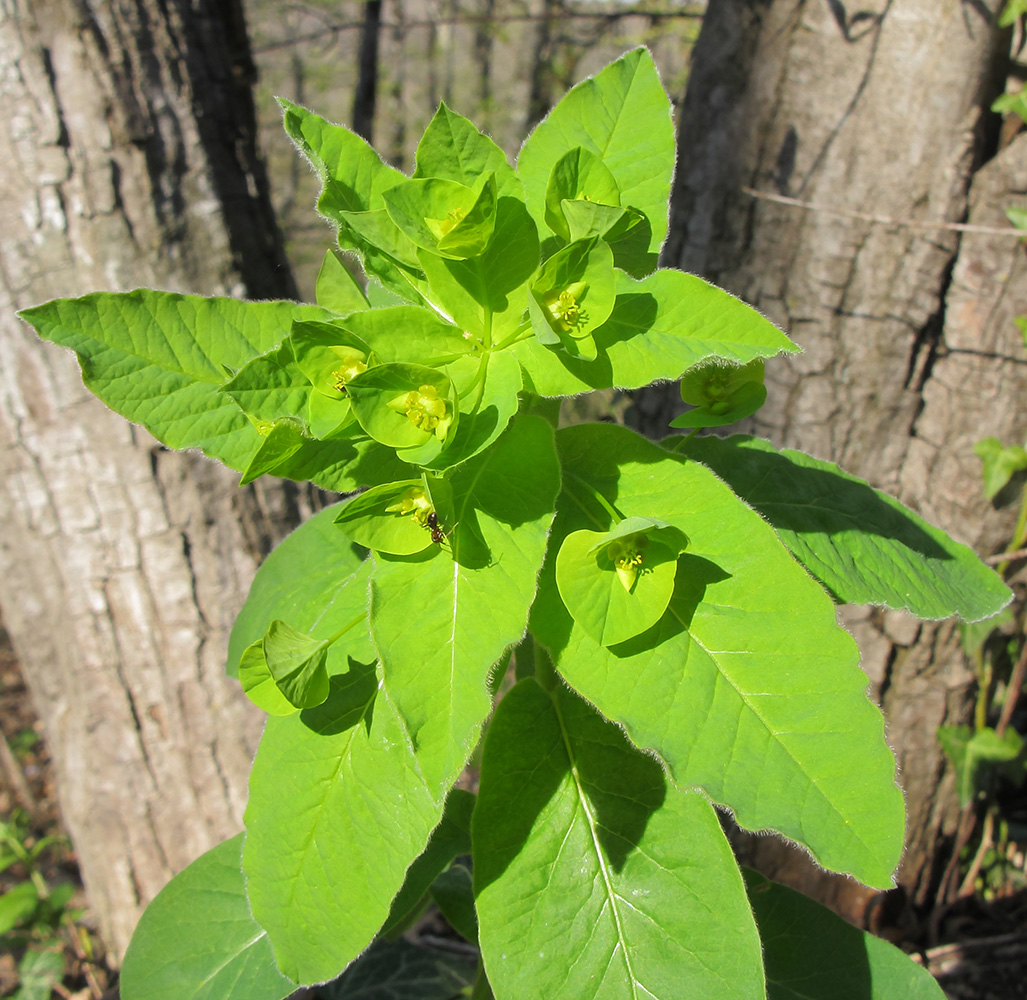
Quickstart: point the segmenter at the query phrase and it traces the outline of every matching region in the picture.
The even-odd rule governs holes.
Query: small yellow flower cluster
[[[466,215],[466,211],[461,208],[453,208],[447,212],[446,218],[441,219],[425,218],[425,223],[430,232],[434,235],[436,239],[441,240],[452,231],[455,227]]]
[[[572,282],[567,288],[551,293],[546,297],[546,306],[553,319],[564,332],[569,332],[588,320],[588,315],[581,309],[579,299],[583,297],[586,287],[585,282]]]
[[[422,527],[426,527],[428,518],[435,509],[422,488],[414,487],[409,487],[402,495],[399,500],[386,508],[386,513],[396,513],[402,515],[410,515]]]
[[[613,562],[619,580],[626,591],[630,592],[635,583],[644,559],[643,549],[648,546],[648,538],[641,532],[612,541],[606,551]]]
[[[367,370],[367,365],[361,357],[355,355],[351,358],[347,359],[338,367],[331,372],[332,386],[338,391],[343,392],[347,383],[353,378]]]
[[[425,384],[398,397],[387,404],[390,409],[404,413],[409,421],[416,427],[428,432],[434,432],[439,438],[444,438],[452,421],[448,401],[440,396],[436,386]]]

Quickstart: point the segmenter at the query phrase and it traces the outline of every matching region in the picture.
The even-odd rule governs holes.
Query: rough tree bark
[[[973,442],[990,433],[1021,443],[1027,427],[1015,404],[1027,387],[1025,356],[1011,317],[1027,312],[1027,269],[1017,240],[959,232],[943,225],[965,220],[1003,226],[1002,208],[1024,190],[1024,146],[1011,147],[975,174],[995,152],[996,124],[985,109],[1001,87],[1007,64],[1009,37],[994,25],[1003,0],[862,0],[858,12],[833,0],[711,0],[697,46],[679,131],[679,161],[668,260],[737,292],[789,332],[806,353],[768,365],[769,401],[747,430],[834,461],[898,497],[981,552],[996,551],[1008,536],[1011,519],[990,509],[981,492]],[[964,721],[974,688],[951,623],[920,625],[901,612],[857,612],[848,618],[864,651],[864,664],[886,713],[889,741],[897,753],[908,810],[907,848],[899,878],[915,903],[928,901],[954,827],[956,804],[935,735],[938,724]],[[746,187],[839,210],[917,222],[919,228],[779,204],[744,193]]]
[[[141,907],[178,869],[239,827],[260,719],[222,674],[227,632],[261,555],[296,519],[299,494],[275,486],[240,492],[233,474],[197,456],[171,454],[97,402],[83,389],[74,356],[37,341],[13,312],[51,297],[146,285],[184,291],[282,296],[293,292],[255,149],[250,60],[241,9],[236,0],[0,0],[0,102],[6,110],[0,130],[0,447],[0,605],[56,764],[59,800],[101,931],[116,957],[122,955]]]

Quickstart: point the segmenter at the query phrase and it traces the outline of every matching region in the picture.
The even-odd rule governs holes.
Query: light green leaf
[[[9,890],[0,895],[0,935],[5,934],[20,923],[24,919],[30,917],[38,904],[38,893],[34,884],[27,880],[19,883]]]
[[[459,396],[460,418],[452,439],[438,456],[424,463],[427,468],[439,470],[451,468],[481,452],[495,441],[502,434],[517,411],[519,403],[518,394],[522,387],[520,366],[509,352],[494,352],[477,358],[463,358],[445,368],[453,381]]]
[[[351,661],[348,673],[332,678],[331,694],[323,705],[294,715],[269,719],[251,774],[243,864],[253,916],[268,932],[279,968],[296,982],[311,983],[332,979],[367,947],[381,926],[412,862],[421,854],[443,811],[443,801],[422,777],[413,748],[399,716],[371,667]]]
[[[15,993],[11,995],[11,1000],[49,1000],[64,978],[65,966],[64,956],[59,943],[28,949],[19,962],[17,971],[19,984]]]
[[[440,510],[440,525],[450,533],[447,545],[410,557],[376,557],[371,596],[372,633],[384,666],[385,684],[404,719],[428,782],[442,796],[460,773],[492,703],[486,683],[490,668],[523,634],[545,546],[560,477],[549,426],[539,417],[518,417],[491,449],[458,467],[450,476],[454,498],[452,511]]]
[[[572,88],[528,138],[521,151],[516,169],[524,185],[530,211],[538,224],[548,232],[545,217],[545,197],[552,169],[568,150],[580,146],[600,158],[620,189],[620,205],[640,210],[647,218],[650,234],[647,247],[650,271],[656,266],[656,255],[667,233],[667,208],[675,160],[675,142],[669,102],[649,52],[640,47],[603,69],[600,73]]]
[[[315,283],[315,296],[318,304],[341,316],[368,309],[368,303],[360,284],[334,251],[329,250],[326,253]]]
[[[466,790],[453,789],[447,797],[443,819],[433,832],[425,850],[409,869],[402,888],[395,898],[389,916],[379,936],[391,936],[401,933],[414,921],[427,903],[429,891],[433,883],[449,866],[458,855],[471,854],[470,828],[471,814],[477,797]]]
[[[412,364],[388,363],[373,368],[357,376],[347,384],[347,392],[356,418],[366,433],[379,442],[393,448],[410,450],[408,461],[422,464],[437,456],[447,439],[454,431],[458,413],[454,386],[445,371]]]
[[[479,257],[489,244],[495,232],[497,191],[494,174],[489,173],[476,180],[473,187],[441,178],[417,178],[398,184],[385,193],[384,198],[389,217],[415,245],[445,258],[460,260]]]
[[[648,629],[662,617],[673,594],[678,554],[683,546],[661,544],[661,523],[650,518],[631,517],[622,521],[610,532],[583,530],[573,532],[563,540],[556,558],[556,580],[562,600],[574,619],[600,644],[608,646],[624,641]]]
[[[308,480],[327,490],[343,493],[350,492],[365,486],[407,478],[416,471],[398,457],[394,449],[361,435],[351,438],[326,440],[304,439],[301,448],[274,470],[274,475],[302,482]],[[351,428],[346,428],[346,434],[353,432]]]
[[[237,667],[239,681],[247,698],[259,708],[271,715],[289,715],[299,710],[283,693],[276,683],[264,652],[263,638],[248,646],[243,652]]]
[[[455,112],[442,103],[417,144],[415,178],[443,178],[471,187],[484,175],[494,172],[499,197],[511,196],[523,201],[523,189],[505,155],[495,142],[477,129],[471,121]]]
[[[358,544],[377,551],[398,555],[410,555],[421,551],[431,545],[431,536],[426,519],[433,509],[431,501],[424,492],[422,480],[406,480],[371,488],[341,505],[336,520],[342,532]]]
[[[142,289],[126,293],[96,293],[77,299],[58,299],[19,313],[44,339],[76,351],[86,386],[115,411],[146,428],[163,443],[175,449],[195,448],[239,471],[245,468],[258,444],[258,432],[233,402],[218,391],[222,383],[251,359],[272,349],[286,336],[294,320],[323,318],[327,313],[319,307],[285,302],[244,302],[229,298],[205,298]]]
[[[320,512],[291,533],[270,554],[257,572],[244,605],[236,619],[230,636],[227,664],[228,675],[237,676],[240,660],[246,648],[263,638],[274,618],[284,617],[297,628],[318,639],[327,639],[366,611],[370,565],[365,559],[366,552],[354,545],[333,522],[341,507],[334,505]],[[366,627],[355,628],[329,650],[327,664],[329,674],[343,672],[348,654],[363,661],[375,658]]]
[[[768,1000],[945,1000],[945,994],[929,972],[892,944],[847,923],[828,909],[798,892],[768,881],[756,873],[745,870],[749,896],[763,944]]]
[[[988,437],[975,444],[974,451],[982,461],[982,475],[986,496],[991,500],[1003,489],[1016,473],[1027,469],[1027,451],[1019,446],[1004,446],[996,437]]]
[[[261,434],[257,449],[241,475],[239,486],[244,486],[265,474],[274,472],[292,456],[302,448],[305,436],[302,432],[302,426],[299,422],[287,418],[275,421],[270,427],[257,427]]]
[[[212,1000],[280,1000],[291,995],[297,987],[277,969],[267,935],[251,915],[241,865],[242,833],[207,852],[170,881],[146,909],[134,933],[121,970],[121,995],[127,1000]]]
[[[343,127],[332,123],[306,109],[279,98],[285,131],[310,162],[321,181],[322,187],[317,204],[318,212],[337,226],[340,246],[357,250],[361,255],[366,272],[405,300],[420,302],[423,283],[418,273],[377,247],[364,233],[371,232],[376,238],[382,234],[382,221],[389,223],[384,211],[383,193],[391,187],[406,181],[405,175],[384,163],[372,147],[356,134]],[[353,213],[382,213],[373,218],[355,219]]]
[[[561,686],[549,694],[531,679],[519,682],[499,703],[485,742],[478,804],[471,822],[480,942],[486,970],[498,1000],[578,1000],[582,998],[700,997],[709,1000],[764,997],[760,946],[741,877],[712,807],[702,795],[671,786],[656,761],[632,748],[621,731]]]
[[[409,362],[428,365],[444,364],[474,351],[477,347],[458,327],[444,321],[433,310],[411,306],[397,306],[376,308],[348,318],[345,327],[370,345],[378,359],[383,362]]]
[[[620,207],[620,192],[613,175],[598,156],[579,146],[567,152],[555,163],[547,185],[545,197],[544,219],[547,226],[564,240],[569,242],[579,237],[571,237],[563,202],[580,200],[584,204],[616,208],[618,216],[622,214]]]
[[[378,941],[349,968],[339,980],[319,988],[318,993],[324,1000],[453,1000],[464,995],[475,981],[475,964],[462,957],[432,950],[401,939],[393,942]]]
[[[898,502],[834,465],[791,450],[777,450],[766,441],[741,435],[722,440],[712,436],[673,442],[677,453],[707,465],[772,524],[793,555],[843,603],[875,604],[908,609],[922,619],[941,619],[955,614],[967,622],[991,617],[1012,598],[1007,587],[969,548],[957,543]]]
[[[596,345],[592,335],[610,317],[615,301],[613,255],[608,245],[595,238],[571,244],[549,257],[529,284],[528,311],[536,338],[543,344],[561,346],[564,351],[576,358],[591,360],[596,359]]]
[[[837,625],[832,601],[783,548],[770,527],[699,463],[661,459],[660,450],[626,429],[598,424],[566,428],[557,435],[566,486],[552,534],[557,539],[577,529],[606,530],[612,518],[590,492],[601,495],[623,516],[657,516],[687,534],[689,550],[679,558],[675,592],[666,613],[652,629],[615,647],[600,646],[565,612],[557,594],[551,558],[543,569],[531,621],[532,631],[549,649],[562,676],[607,716],[622,725],[637,746],[652,749],[666,762],[680,787],[702,787],[715,802],[729,806],[747,829],[773,829],[805,845],[822,866],[850,873],[870,885],[888,886],[902,850],[904,814],[892,755],[884,740],[881,714],[866,698],[867,677],[858,667],[858,650],[849,635]]]
[[[329,683],[326,665],[327,650],[331,644],[331,639],[316,640],[279,619],[275,619],[271,623],[262,641],[262,649],[267,668],[279,690],[291,704],[298,708],[312,708],[323,703],[328,695]]]
[[[993,728],[985,727],[974,733],[967,725],[938,727],[938,738],[945,752],[950,759],[956,771],[961,807],[966,808],[978,794],[985,790],[992,771],[999,765],[1008,764],[1022,758],[1025,747],[1024,738],[1013,728],[1007,728],[1001,738]],[[1018,769],[1020,776],[1022,784],[1022,767]]]
[[[511,348],[524,368],[526,385],[531,391],[547,396],[574,394],[608,387],[635,388],[660,379],[677,379],[684,370],[705,359],[716,357],[742,363],[798,349],[785,335],[746,304],[697,277],[673,270],[660,270],[638,282],[616,270],[616,302],[609,320],[593,334],[598,352],[597,360],[587,362],[547,348],[530,338]]]
[[[715,359],[709,363],[701,363],[688,371],[682,377],[680,388],[682,399],[696,408],[671,421],[670,426],[692,428],[726,426],[753,414],[765,403],[767,393],[764,384],[764,362],[760,358],[742,366],[726,363]]]

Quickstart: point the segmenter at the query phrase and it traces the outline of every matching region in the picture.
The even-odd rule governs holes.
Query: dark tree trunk
[[[240,827],[248,773],[262,718],[222,673],[228,630],[262,555],[298,518],[301,493],[274,485],[239,491],[235,474],[198,456],[173,454],[105,408],[84,390],[73,356],[37,340],[13,311],[48,298],[147,285],[182,291],[287,296],[295,291],[267,199],[267,183],[254,146],[253,72],[240,6],[233,0],[6,0],[0,7],[0,102],[6,111],[0,131],[0,399],[0,606],[55,762],[60,803],[101,932],[115,956],[122,954],[141,908],[178,869]]]
[[[1027,273],[1017,240],[960,232],[949,225],[964,220],[1002,226],[1004,201],[1023,189],[1024,148],[1010,149],[975,173],[995,152],[996,122],[986,109],[1003,84],[1010,39],[995,26],[1002,0],[867,0],[857,8],[814,0],[711,0],[697,46],[679,131],[679,155],[668,262],[701,274],[745,298],[790,333],[806,353],[768,364],[768,403],[747,428],[774,441],[830,459],[886,490],[981,552],[996,551],[1009,535],[1012,519],[985,503],[972,445],[990,433],[1020,443],[1027,429],[1021,407],[1027,376],[1023,347],[1011,317],[1027,312]],[[965,721],[975,690],[952,623],[920,624],[900,612],[862,611],[848,617],[864,652],[864,666],[883,705],[907,800],[908,832],[900,880],[916,903],[929,901],[954,828],[957,805],[935,733],[940,724]],[[749,195],[745,188],[814,204],[808,210]],[[875,223],[868,214],[903,221]]]
[[[358,78],[353,100],[352,126],[354,131],[368,142],[372,142],[377,96],[379,54],[379,43],[381,31],[382,0],[366,0],[364,18],[361,32],[358,57]]]

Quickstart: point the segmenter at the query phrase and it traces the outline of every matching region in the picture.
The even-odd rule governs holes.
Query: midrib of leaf
[[[263,938],[267,937],[267,932],[262,929],[254,937],[237,948],[235,952],[214,968],[210,972],[198,985],[202,987],[207,985],[222,971],[235,961],[247,950],[253,946]],[[236,977],[236,982],[238,982],[238,973]]]
[[[584,814],[599,867],[602,875],[608,903],[613,917],[618,944],[630,982],[632,998],[638,1000],[639,996],[638,989],[639,983],[633,969],[624,934],[618,904],[619,897],[613,887],[608,867],[598,837],[595,820],[584,792],[576,760],[558,700],[551,692],[547,692],[560,726],[561,735],[570,765],[570,770],[579,804]]]

